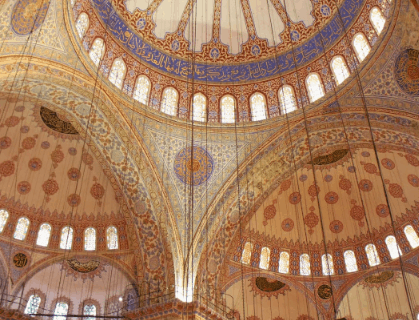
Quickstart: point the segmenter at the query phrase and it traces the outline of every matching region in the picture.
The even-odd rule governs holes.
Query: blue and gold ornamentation
[[[188,184],[195,186],[198,186],[205,182],[209,179],[213,172],[214,168],[214,161],[210,154],[203,148],[195,146],[193,147],[188,147],[181,150],[177,155],[174,161],[174,170],[176,175],[183,183]],[[191,159],[192,152],[194,157]]]
[[[405,93],[418,97],[419,95],[419,51],[412,49],[407,49],[400,54],[397,58],[395,64],[395,69],[394,71],[395,79],[399,86]]]
[[[45,18],[49,8],[50,0],[19,0],[15,5],[12,12],[11,19],[11,25],[14,32],[19,35],[27,35],[31,33],[41,26]]]

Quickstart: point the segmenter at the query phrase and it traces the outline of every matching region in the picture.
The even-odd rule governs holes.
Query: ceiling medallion
[[[273,296],[278,297],[279,294],[285,295],[286,291],[291,291],[290,286],[280,281],[275,279],[271,279],[264,277],[257,277],[250,279],[250,281],[251,282],[250,286],[254,292],[262,296],[270,297]]]
[[[20,268],[24,268],[28,263],[28,258],[24,253],[18,252],[20,253],[15,254],[13,258],[13,263],[15,267]]]
[[[360,282],[360,284],[364,287],[369,287],[380,288],[388,286],[398,282],[398,279],[401,278],[401,273],[392,271],[389,270],[385,271],[379,272],[367,277]]]
[[[66,275],[74,278],[74,280],[81,279],[84,283],[88,279],[93,280],[96,276],[101,277],[102,272],[106,272],[105,267],[108,265],[102,261],[93,260],[87,257],[82,258],[78,257],[75,257],[70,259],[66,260],[62,263],[62,270],[64,270]]]
[[[188,184],[195,186],[198,186],[207,181],[211,176],[213,172],[214,168],[214,161],[212,157],[204,148],[195,146],[193,147],[187,147],[181,150],[177,155],[174,161],[174,171],[176,175],[183,183]],[[191,156],[193,152],[193,156]]]
[[[100,263],[100,262],[95,260],[91,260],[86,262],[81,262],[79,261],[75,258],[67,260],[67,264],[75,271],[82,273],[88,273],[94,271],[99,267]]]
[[[349,150],[350,149],[340,149],[327,154],[318,156],[308,163],[314,165],[318,166],[327,165],[334,163],[342,159],[348,154]]]
[[[49,1],[37,0],[18,0],[14,7],[11,18],[11,25],[14,32],[19,35],[28,35],[39,28],[43,23],[49,8]]]
[[[412,49],[407,49],[402,52],[396,59],[394,72],[395,79],[402,91],[410,95],[417,97],[419,97],[419,51]]]

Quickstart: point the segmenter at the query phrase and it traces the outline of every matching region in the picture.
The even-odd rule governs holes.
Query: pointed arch
[[[105,52],[105,44],[102,38],[96,38],[93,43],[89,52],[89,56],[95,65],[98,66]]]
[[[278,94],[281,110],[281,114],[286,114],[290,112],[294,111],[297,109],[297,105],[293,88],[289,85],[284,85],[278,90]]]
[[[224,123],[234,123],[236,120],[236,103],[235,98],[231,95],[225,95],[221,98],[220,102],[221,118],[221,122]]]
[[[207,98],[201,93],[197,93],[193,96],[192,111],[192,117],[191,117],[193,121],[206,122],[207,114],[206,116],[207,102]]]
[[[177,90],[172,87],[167,87],[163,92],[162,96],[161,107],[161,111],[166,114],[173,116],[177,116],[178,106],[179,95],[177,91]]]
[[[89,19],[88,15],[84,12],[82,12],[78,17],[77,21],[75,26],[78,34],[80,38],[83,38],[89,26]]]
[[[115,59],[112,65],[111,70],[109,74],[109,81],[114,84],[117,88],[121,89],[122,87],[123,81],[125,77],[126,71],[126,67],[125,62],[121,59],[123,58],[118,58],[116,59]]]
[[[266,100],[265,96],[261,93],[259,92],[255,92],[250,98],[250,105],[252,121],[258,121],[265,120],[267,117],[267,109]]]
[[[148,77],[144,75],[140,75],[137,79],[134,91],[133,98],[141,103],[145,104],[143,105],[148,105],[150,91],[151,87],[151,83]]]
[[[386,20],[383,15],[381,10],[377,7],[376,6],[372,8],[370,12],[370,20],[378,36],[379,35],[380,35],[385,26]]]
[[[307,89],[310,101],[312,103],[316,101],[324,96],[324,91],[322,82],[320,77],[318,73],[311,73],[307,76],[306,81]]]
[[[366,58],[369,53],[371,49],[367,39],[363,33],[359,33],[354,36],[353,41],[352,43],[359,62],[361,62]]]
[[[333,58],[331,62],[331,68],[333,72],[336,83],[338,85],[342,83],[349,77],[350,73],[344,58],[342,56],[338,55]]]

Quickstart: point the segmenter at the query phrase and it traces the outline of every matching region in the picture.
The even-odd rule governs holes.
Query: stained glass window
[[[385,240],[388,250],[392,259],[395,259],[402,255],[401,251],[394,236],[387,236]]]
[[[76,29],[78,34],[80,38],[83,38],[87,29],[88,29],[89,23],[89,19],[87,14],[83,12],[83,13],[80,14],[76,22]]]
[[[363,33],[359,33],[354,37],[353,41],[353,45],[359,61],[362,62],[370,52],[370,46],[367,39],[366,38]]]
[[[333,259],[331,254],[323,254],[322,257],[322,269],[323,275],[333,275],[334,273]]]
[[[178,100],[178,92],[173,88],[169,87],[164,90],[161,105],[161,111],[169,115],[175,116],[177,112]]]
[[[375,266],[380,264],[380,259],[378,255],[378,253],[374,244],[368,244],[365,248],[365,249],[369,263],[370,266]]]
[[[310,102],[314,102],[324,96],[324,92],[322,84],[319,75],[315,73],[311,73],[313,74],[309,74],[306,80],[309,95],[310,101]]]
[[[407,225],[404,229],[404,232],[412,248],[415,248],[419,246],[419,239],[416,232],[415,231],[411,225]]]
[[[66,316],[68,312],[69,307],[67,303],[65,302],[57,302],[55,307],[53,320],[66,320]]]
[[[251,255],[253,247],[253,246],[250,242],[246,242],[243,250],[242,255],[241,262],[245,264],[249,264],[251,259]]]
[[[84,237],[84,249],[87,251],[92,251],[96,249],[96,232],[94,228],[90,227],[86,229],[85,228]]]
[[[382,14],[381,10],[377,7],[373,7],[370,13],[370,20],[372,24],[378,35],[381,33],[384,27],[386,20]]]
[[[250,98],[250,105],[251,109],[252,121],[258,121],[263,120],[267,118],[266,101],[265,96],[260,93],[254,93]]]
[[[60,248],[63,249],[67,249],[67,250],[71,249],[72,245],[73,237],[73,230],[71,227],[67,226],[63,228],[61,232],[60,244]]]
[[[111,226],[107,228],[107,245],[110,250],[118,249],[118,239],[117,228],[113,226]]]
[[[109,76],[109,81],[114,84],[117,88],[121,89],[125,75],[126,70],[126,66],[124,62],[121,58],[118,58],[114,60]]]
[[[96,38],[93,43],[89,53],[89,56],[96,66],[99,66],[100,61],[105,51],[105,45],[103,39],[99,38]]]
[[[269,268],[270,256],[270,249],[267,247],[263,247],[261,251],[260,262],[259,267],[266,270]]]
[[[139,76],[137,80],[133,96],[134,99],[146,105],[147,105],[148,101],[151,84],[150,80],[145,76]]]
[[[287,274],[289,271],[289,253],[285,252],[281,252],[280,255],[279,262],[279,266],[278,271],[281,273]]]
[[[337,56],[332,59],[331,65],[335,78],[335,80],[338,85],[342,83],[343,81],[349,77],[349,71],[343,57],[339,56]]]
[[[25,309],[24,312],[24,314],[30,314],[28,315],[36,314],[40,305],[41,302],[41,298],[36,294],[34,294],[30,296]]]
[[[300,274],[303,275],[310,275],[311,272],[310,267],[310,258],[308,254],[302,254],[300,257]]]
[[[352,250],[348,250],[344,252],[344,257],[346,269],[348,273],[358,271],[358,268],[355,254]]]
[[[294,92],[291,86],[287,85],[285,85],[280,88],[278,93],[279,97],[279,101],[281,106],[281,114],[285,114],[293,111],[297,109],[297,107]]]
[[[225,96],[221,99],[221,122],[224,123],[234,123],[235,121],[235,100],[232,96],[229,95]]]
[[[14,234],[14,238],[18,240],[24,240],[26,236],[29,226],[30,223],[28,219],[23,217],[18,220],[16,228]]]
[[[9,215],[8,211],[4,209],[0,209],[0,232],[2,232],[5,226],[8,219]]]
[[[36,244],[40,246],[47,247],[49,242],[51,231],[51,226],[47,223],[43,223],[40,227],[38,234],[37,240]]]
[[[96,306],[92,304],[87,304],[89,305],[85,305],[83,309],[83,315],[96,316]],[[87,317],[83,319],[90,320],[94,320],[97,318],[93,317]]]
[[[198,93],[194,95],[193,100],[193,106],[192,119],[195,121],[205,122],[206,120],[206,98],[203,94],[199,93]]]

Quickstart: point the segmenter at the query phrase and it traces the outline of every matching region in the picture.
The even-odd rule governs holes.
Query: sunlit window
[[[30,314],[28,315],[36,314],[40,305],[41,301],[41,298],[36,294],[34,294],[29,297],[29,298],[26,306],[24,312],[24,314]]]
[[[308,254],[302,254],[300,257],[300,274],[303,275],[310,275],[311,272],[310,267],[310,258]]]
[[[289,271],[289,253],[285,252],[281,252],[280,255],[279,262],[279,266],[278,271],[281,273],[287,274]]]
[[[89,55],[91,59],[97,67],[99,65],[100,61],[102,58],[105,51],[105,45],[103,39],[99,38],[96,38],[93,43],[89,53]]]
[[[57,302],[55,307],[53,320],[66,320],[66,316],[68,313],[69,306],[68,305],[66,302]]]
[[[411,225],[407,225],[404,229],[404,232],[412,248],[415,248],[419,246],[419,239],[416,232],[415,231]]]
[[[250,242],[246,242],[243,250],[242,255],[241,262],[244,264],[249,264],[251,260],[251,257],[253,246]]]
[[[111,226],[107,228],[107,233],[106,231],[107,237],[107,245],[110,250],[118,249],[118,236],[116,227],[112,226]]]
[[[375,266],[380,264],[380,259],[378,255],[378,253],[374,244],[368,244],[365,248],[365,249],[369,263],[370,266]]]
[[[0,232],[2,232],[7,222],[9,215],[8,211],[4,209],[0,209]]]
[[[401,254],[402,256],[401,251],[394,236],[388,236],[387,238],[386,236],[385,242],[387,246],[389,252],[392,259],[394,259],[398,258]]]
[[[63,249],[69,250],[72,246],[73,236],[73,230],[71,227],[67,226],[63,228],[61,232],[60,244],[60,248]]]
[[[224,123],[234,123],[236,118],[235,115],[236,110],[235,109],[235,100],[232,96],[228,95],[224,96],[221,100],[221,122]]]
[[[88,316],[96,316],[96,306],[93,304],[87,304],[89,305],[85,305],[83,309],[83,315]],[[93,317],[87,317],[83,319],[90,320],[94,320],[97,318]]]
[[[352,250],[348,250],[344,252],[344,258],[346,269],[348,273],[358,271],[358,268],[355,254]]]
[[[151,83],[149,79],[145,76],[139,76],[137,80],[133,96],[134,99],[146,105],[148,104],[149,95],[151,86]]]
[[[76,29],[78,34],[80,38],[83,38],[87,29],[88,29],[89,23],[89,19],[87,14],[83,12],[83,13],[80,14],[76,22]]]
[[[192,117],[193,121],[205,122],[206,120],[206,107],[207,101],[206,103],[206,98],[203,94],[199,93],[198,93],[194,95],[193,100],[193,104]]]
[[[169,115],[174,116],[177,114],[178,102],[178,92],[173,88],[169,87],[164,90],[161,105],[161,111]]]
[[[74,7],[74,5],[76,1],[77,0],[71,0],[70,3],[71,7]]]
[[[311,73],[313,74],[309,74],[306,80],[310,101],[310,102],[314,102],[324,96],[324,91],[323,86],[321,82],[321,80],[318,74],[316,73]]]
[[[270,256],[270,249],[267,247],[263,247],[261,251],[260,262],[259,266],[261,269],[265,269],[265,270],[269,268]]]
[[[263,120],[267,118],[267,115],[266,100],[263,94],[259,93],[254,93],[250,98],[250,104],[252,119],[252,121],[258,121]]]
[[[373,7],[370,13],[370,20],[372,24],[378,35],[381,33],[384,27],[386,20],[382,14],[381,10],[377,7]]]
[[[293,111],[297,109],[297,106],[295,97],[294,92],[292,87],[288,85],[285,85],[280,88],[278,92],[280,105],[281,107],[281,114],[285,114]]]
[[[84,237],[84,249],[87,251],[92,251],[96,249],[96,232],[94,228],[90,227],[86,229],[85,228]]]
[[[117,58],[119,59],[115,59],[112,65],[111,70],[109,76],[109,81],[114,84],[117,88],[121,89],[125,75],[126,70],[126,66],[124,62],[121,58]]]
[[[51,231],[51,226],[47,223],[43,223],[40,227],[38,234],[37,240],[36,244],[40,246],[47,247],[49,242]]]
[[[369,53],[371,49],[367,39],[366,38],[363,33],[359,33],[354,37],[353,41],[353,45],[359,61],[362,62],[366,57]]]
[[[30,223],[28,219],[23,217],[18,220],[14,234],[14,238],[18,240],[24,240],[26,236],[29,226]]]
[[[323,254],[322,257],[322,269],[323,275],[333,275],[334,273],[333,259],[331,254]]]
[[[342,56],[337,56],[332,59],[332,60],[331,64],[332,70],[334,74],[336,83],[339,85],[340,84],[346,79],[349,77],[349,71],[345,62]]]

